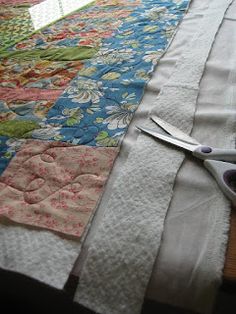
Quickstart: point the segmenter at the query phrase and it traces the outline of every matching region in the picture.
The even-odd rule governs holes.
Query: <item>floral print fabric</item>
[[[36,183],[29,183],[30,179],[34,180],[35,172],[41,161],[33,165],[33,169],[24,166],[23,153],[29,154],[29,144],[32,151],[42,148],[41,156],[48,145],[56,145],[66,162],[60,165],[58,174],[63,188],[69,184],[64,173],[71,167],[65,163],[80,163],[83,159],[83,169],[90,173],[90,162],[87,153],[96,160],[96,177],[102,175],[104,185],[130,122],[142,98],[147,83],[155,66],[167,47],[191,0],[98,0],[88,7],[74,13],[23,40],[19,40],[14,44],[0,52],[0,171],[2,183],[0,190],[0,214],[19,222],[48,228],[80,237],[90,216],[95,209],[103,188],[98,189],[88,177],[88,185],[84,184],[86,198],[76,197],[78,212],[77,222],[84,215],[81,211],[82,207],[86,208],[90,205],[87,218],[83,222],[83,227],[77,225],[80,231],[67,231],[73,229],[66,213],[61,213],[75,208],[75,203],[70,198],[63,200],[63,206],[44,203],[44,198],[48,201],[51,196],[46,196],[43,186],[48,179],[50,182],[50,191],[58,199],[57,204],[63,199],[54,190],[52,179],[39,176]],[[26,180],[27,186],[44,191],[37,194],[40,199],[43,215],[52,215],[53,225],[43,216],[35,216],[33,212],[35,207],[22,191],[26,188]],[[8,13],[12,6],[0,0],[0,7]],[[21,177],[12,178],[13,173],[17,168],[21,169]],[[26,0],[21,2],[27,6],[37,1]],[[12,1],[15,11],[21,1]],[[104,166],[104,154],[110,158]],[[8,210],[8,204],[12,202],[16,205]],[[52,209],[45,214],[46,207]],[[23,203],[28,199],[30,204]],[[56,209],[60,208],[60,215]],[[30,155],[30,160],[35,158]]]
[[[20,60],[12,58],[11,59],[7,59],[3,58],[0,67],[0,87],[18,88],[21,87],[29,88],[52,89],[64,89],[67,85],[82,67],[82,63],[79,61],[75,61],[71,62],[63,61],[57,62],[49,60]]]
[[[0,214],[1,214],[15,221],[51,229],[57,231],[80,237],[84,230],[95,207],[100,196],[112,165],[117,154],[117,148],[94,148],[83,146],[71,146],[64,144],[55,142],[35,141],[29,140],[23,146],[12,161],[0,179],[0,197],[1,201]]]
[[[76,77],[48,113],[45,120],[46,123],[59,127],[61,140],[70,142],[74,144],[79,144],[95,146],[100,146],[104,144],[100,140],[101,134],[105,134],[111,143],[119,144],[125,133],[135,111],[142,98],[146,82],[148,81],[155,65],[163,53],[171,38],[182,14],[187,5],[187,1],[180,1],[176,2],[168,1],[168,7],[165,1],[155,0],[150,1],[142,1],[134,11],[120,23],[118,31],[110,38],[105,38],[102,46],[96,55],[85,63],[83,67]],[[65,115],[64,105],[71,112],[79,112],[79,117],[68,124],[68,114]],[[91,16],[90,12],[92,8],[88,9],[88,16]]]

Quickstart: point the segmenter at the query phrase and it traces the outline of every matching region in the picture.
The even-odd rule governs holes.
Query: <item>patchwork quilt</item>
[[[72,273],[81,276],[75,295],[75,301],[90,308],[101,306],[114,306],[114,299],[122,313],[126,303],[131,306],[131,314],[134,308],[140,308],[153,265],[153,259],[148,258],[152,242],[156,244],[154,234],[159,236],[154,222],[153,233],[148,239],[146,229],[151,230],[148,220],[139,238],[146,248],[138,253],[134,227],[140,228],[135,219],[126,224],[129,207],[120,205],[124,204],[123,189],[131,206],[140,197],[142,174],[130,184],[130,174],[141,170],[137,150],[131,153],[123,169],[129,168],[128,164],[133,166],[132,171],[126,171],[123,182],[118,179],[112,187],[114,197],[108,205],[109,211],[101,218],[103,208],[99,208],[97,220],[91,221],[101,199],[115,161],[122,147],[122,141],[145,92],[145,86],[151,77],[157,63],[166,50],[191,0],[98,0],[85,7],[42,29],[35,31],[28,9],[43,0],[0,0],[0,238],[1,242],[0,267],[21,273],[59,289],[63,289],[76,258],[80,254]],[[194,268],[196,281],[191,275],[191,294],[196,296],[187,302],[189,291],[182,289],[184,274],[179,271],[175,281],[169,280],[168,265],[157,278],[152,275],[154,290],[145,294],[165,303],[171,294],[175,296],[174,303],[183,307],[192,306],[195,311],[197,302],[203,308],[211,306],[212,296],[220,280],[219,270],[222,266],[224,253],[218,241],[214,256],[219,257],[220,263],[213,262],[211,244],[215,245],[212,228],[216,228],[221,238],[226,241],[225,233],[216,224],[211,224],[212,229],[206,228],[211,234],[208,243],[209,249]],[[220,8],[209,15],[207,3],[196,15],[214,19],[204,27],[208,32],[201,32],[201,24],[196,28],[200,35],[209,33],[209,25],[214,26],[218,12],[221,16],[231,0],[218,0],[210,3]],[[173,117],[177,117],[174,108],[181,113],[181,107],[168,101],[163,107]],[[150,217],[148,210],[141,203],[139,214],[136,210],[134,216],[144,221],[142,213]],[[128,233],[134,238],[135,249],[132,257]],[[229,245],[226,261],[232,261],[233,245]],[[205,282],[203,268],[205,260],[210,274]],[[207,207],[207,215],[220,221],[222,214],[212,215]],[[125,244],[129,249],[126,254],[130,259],[123,259]],[[224,275],[228,275],[227,271],[234,264],[230,263],[224,268]],[[114,212],[119,224],[110,222]],[[94,227],[84,243],[90,224]],[[198,44],[196,50],[201,51],[198,39],[189,32]],[[168,248],[162,258],[166,266],[165,256],[169,259]],[[142,261],[144,267],[140,267],[140,256],[146,256]],[[160,166],[160,154],[157,159],[159,169],[164,168]],[[123,224],[127,233],[118,229]],[[110,206],[115,198],[118,206]],[[217,203],[218,208],[223,208],[224,203]],[[143,273],[135,271],[135,264]],[[157,198],[152,204],[161,204]],[[59,3],[67,0],[50,0]],[[126,294],[127,288],[131,291],[130,295]],[[114,210],[123,207],[124,211]],[[195,253],[200,251],[196,245]],[[201,231],[201,240],[205,236]]]
[[[41,0],[0,0],[0,215],[23,226],[29,225],[80,238],[84,232],[101,199],[104,188],[130,122],[143,96],[146,84],[150,78],[156,64],[165,51],[179,23],[187,9],[190,0],[98,0],[47,27],[35,33],[28,9]]]

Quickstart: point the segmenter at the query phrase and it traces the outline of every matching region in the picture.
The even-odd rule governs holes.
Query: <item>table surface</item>
[[[231,214],[230,228],[229,233],[229,237],[226,255],[225,264],[223,272],[223,277],[224,281],[234,282],[236,286],[236,211],[233,207],[232,209]]]

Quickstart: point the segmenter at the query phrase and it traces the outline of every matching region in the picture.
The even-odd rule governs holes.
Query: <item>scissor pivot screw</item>
[[[201,148],[201,152],[206,153],[211,153],[212,152],[212,148],[207,146],[205,146]]]

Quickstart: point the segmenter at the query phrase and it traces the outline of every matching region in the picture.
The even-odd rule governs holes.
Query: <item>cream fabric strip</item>
[[[131,122],[127,133],[124,138],[120,152],[116,160],[100,203],[94,217],[85,240],[80,254],[73,269],[73,274],[76,276],[80,276],[80,272],[83,266],[83,263],[86,257],[87,251],[101,221],[108,202],[112,193],[113,185],[117,177],[122,170],[128,157],[129,153],[135,144],[139,134],[136,127],[138,124],[143,125],[148,117],[151,109],[155,106],[157,96],[165,83],[171,75],[177,62],[188,44],[197,28],[196,27],[207,9],[211,0],[192,0],[188,11],[178,29],[169,47],[162,58],[160,59],[151,79],[146,86],[145,93],[141,103],[136,112]]]
[[[1,249],[0,254],[0,267],[4,269],[15,271],[33,278],[59,289],[62,289],[66,281],[67,280],[76,258],[80,251],[81,247],[80,243],[78,241],[74,241],[63,238],[49,231],[32,229],[29,227],[23,227],[18,225],[14,225],[4,221],[4,219],[1,219],[0,230],[0,245]]]
[[[215,181],[202,165],[194,160],[186,159],[179,172],[175,184],[174,192],[166,220],[161,247],[152,275],[147,294],[152,299],[190,309],[203,313],[211,312],[217,287],[221,282],[222,270],[224,262],[230,207],[229,202],[224,198]],[[192,135],[201,142],[217,147],[234,148],[235,144],[236,103],[235,99],[236,65],[236,18],[236,0],[227,12],[214,44],[201,81]]]
[[[116,181],[102,221],[95,235],[83,267],[78,288],[76,293],[75,300],[97,312],[106,314],[130,313],[134,314],[140,312],[145,291],[160,244],[165,216],[172,196],[172,190],[176,174],[185,156],[180,152],[141,134],[138,139],[134,148],[131,152],[121,174]],[[168,83],[163,87],[156,105],[156,109],[159,116],[180,128],[189,134],[192,128],[196,101],[199,89],[199,84],[209,52],[226,10],[232,0],[215,0],[210,5],[201,21],[200,25],[184,53]],[[147,121],[146,126],[152,127],[151,121]]]

